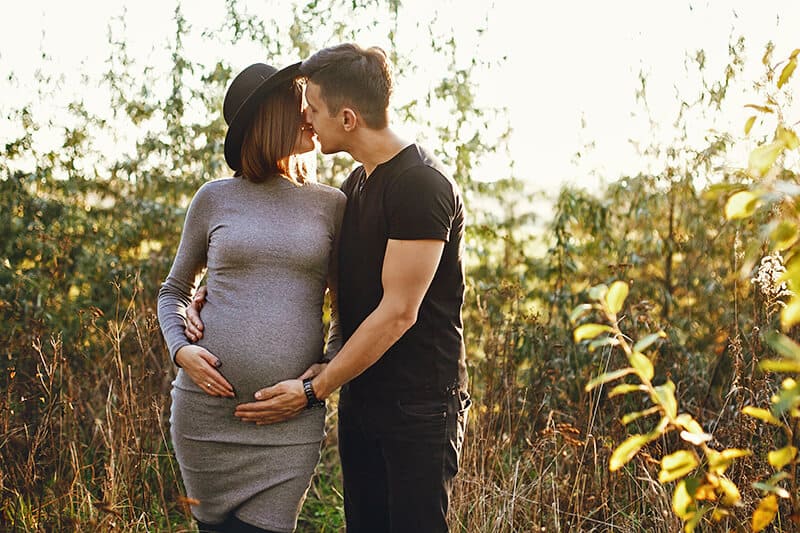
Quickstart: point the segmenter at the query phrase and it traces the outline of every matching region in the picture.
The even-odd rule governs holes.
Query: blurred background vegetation
[[[623,280],[632,288],[620,323],[637,336],[661,330],[668,335],[654,353],[656,380],[672,379],[682,404],[722,446],[752,449],[755,454],[728,472],[742,492],[742,507],[718,527],[745,531],[760,494],[749,483],[770,474],[760,457],[783,437],[739,415],[742,406],[767,404],[778,383],[756,366],[770,352],[759,332],[775,327],[783,294],[758,290],[749,282],[769,247],[761,227],[770,213],[737,224],[724,218],[728,192],[754,185],[752,176],[726,163],[739,132],[710,131],[691,144],[684,116],[690,111],[714,113],[734,77],[753,80],[753,102],[788,97],[797,80],[775,95],[764,81],[775,71],[772,50],[745,50],[744,39],[731,38],[727,68],[707,73],[701,53],[686,64],[705,81],[696,94],[686,98],[674,122],[679,135],[668,143],[642,141],[641,155],[652,162],[653,172],[605,177],[610,185],[600,192],[565,186],[545,217],[538,193],[512,173],[505,111],[476,104],[474,70],[484,68],[478,57],[466,62],[456,39],[432,23],[428,31],[430,59],[448,66],[424,93],[394,103],[399,120],[417,125],[425,142],[451,167],[466,196],[470,214],[467,241],[468,290],[464,309],[474,407],[451,513],[454,532],[565,531],[676,531],[682,522],[671,513],[671,491],[657,481],[658,458],[679,444],[667,436],[650,444],[624,469],[610,474],[607,464],[614,446],[643,422],[622,425],[621,414],[643,408],[631,398],[609,402],[601,390],[583,390],[593,376],[623,364],[623,355],[605,347],[593,351],[573,342],[570,312],[595,284]],[[180,6],[174,11],[168,76],[132,58],[127,49],[123,15],[109,27],[107,70],[102,79],[85,81],[102,87],[110,113],[101,114],[77,99],[53,121],[39,107],[59,90],[59,82],[43,73],[29,105],[2,110],[21,134],[5,141],[0,163],[0,350],[3,358],[0,409],[0,523],[3,529],[26,531],[192,531],[192,525],[168,437],[168,391],[173,372],[155,318],[155,295],[174,257],[188,200],[203,182],[228,175],[223,156],[222,96],[234,72],[226,63],[202,64],[191,59],[184,44],[190,35],[208,44],[250,41],[267,57],[300,58],[329,43],[355,38],[348,18],[353,11],[388,33],[399,86],[415,76],[414,61],[395,43],[400,2],[386,0],[294,2],[290,25],[245,10],[233,0],[225,0],[227,19],[199,34],[187,24]],[[344,517],[334,434],[332,430],[300,520],[299,531],[341,531]],[[318,158],[317,179],[337,186],[354,163],[345,156]],[[508,173],[490,182],[474,180],[474,168],[490,153],[508,158]],[[742,72],[744,53],[764,55],[762,72]],[[647,108],[647,80],[644,76],[634,107]],[[796,181],[796,159],[789,160],[783,178]],[[787,507],[777,527],[793,531]],[[37,133],[46,130],[58,141],[37,143]]]

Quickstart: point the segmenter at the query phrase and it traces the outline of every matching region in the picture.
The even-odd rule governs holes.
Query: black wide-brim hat
[[[224,144],[224,151],[227,164],[235,171],[241,171],[241,149],[244,136],[258,106],[269,92],[281,86],[299,76],[299,62],[279,70],[272,66],[262,63],[253,64],[246,68],[234,78],[228,89],[223,102],[223,115],[228,128]]]

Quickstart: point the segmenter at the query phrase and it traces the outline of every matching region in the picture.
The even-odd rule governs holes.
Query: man
[[[317,52],[303,63],[300,71],[306,78],[307,121],[312,125],[323,154],[346,151],[361,164],[341,185],[348,198],[340,239],[338,305],[344,344],[335,358],[303,375],[311,378],[285,381],[255,393],[257,401],[238,405],[236,415],[246,422],[269,423],[281,421],[324,399],[339,387],[339,447],[343,472],[347,533],[448,532],[446,517],[453,477],[456,473],[469,403],[461,316],[464,288],[462,261],[464,214],[459,188],[440,165],[424,148],[401,139],[389,126],[388,110],[393,81],[384,51],[345,43]]]

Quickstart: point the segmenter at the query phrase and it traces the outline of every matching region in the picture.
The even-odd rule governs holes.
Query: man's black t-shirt
[[[378,165],[367,179],[364,167],[358,166],[341,186],[348,198],[340,239],[339,274],[339,314],[345,342],[378,305],[383,295],[381,276],[388,239],[411,240],[431,239],[444,241],[445,245],[437,271],[419,309],[417,322],[372,366],[348,384],[350,392],[376,398],[393,398],[406,393],[434,397],[454,386],[466,387],[466,372],[461,313],[464,294],[464,277],[462,261],[464,229],[464,210],[458,186],[446,173],[440,163],[420,146],[411,144],[388,161]]]

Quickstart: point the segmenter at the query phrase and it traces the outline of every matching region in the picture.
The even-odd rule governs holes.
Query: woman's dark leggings
[[[196,520],[197,522],[200,533],[278,533],[260,528],[243,522],[234,516],[231,516],[224,522],[220,524],[209,524]]]

